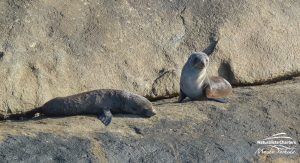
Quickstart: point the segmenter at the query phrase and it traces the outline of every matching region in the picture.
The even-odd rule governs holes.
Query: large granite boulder
[[[113,1],[95,0],[83,1],[67,0],[63,1],[39,0],[24,1],[20,0],[0,0],[0,7],[0,100],[0,115],[27,111],[57,96],[64,96],[84,91],[103,88],[125,89],[145,96],[151,99],[156,99],[177,96],[180,71],[184,63],[192,51],[204,51],[212,56],[211,74],[223,76],[236,85],[240,85],[262,83],[299,74],[300,66],[300,30],[300,1],[275,1],[261,0],[245,1],[241,0],[229,1],[203,1],[193,0],[147,1],[123,0]]]

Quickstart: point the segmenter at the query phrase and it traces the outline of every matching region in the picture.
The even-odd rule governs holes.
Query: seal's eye
[[[193,61],[193,65],[195,65],[202,62],[201,61],[199,58],[195,57]]]

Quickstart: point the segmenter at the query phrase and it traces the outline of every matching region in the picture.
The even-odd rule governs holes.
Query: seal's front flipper
[[[178,99],[178,103],[181,103],[187,96],[180,90],[179,98]]]
[[[217,98],[208,98],[208,100],[214,101],[222,103],[228,103],[229,101],[225,99]]]
[[[99,115],[98,119],[101,120],[102,123],[106,126],[107,126],[111,123],[112,119],[112,115],[110,111],[111,110],[105,110]]]

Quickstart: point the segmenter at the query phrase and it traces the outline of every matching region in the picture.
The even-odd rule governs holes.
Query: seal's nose
[[[206,65],[204,60],[200,58],[195,58],[193,65],[195,67],[201,69],[206,66]]]
[[[153,110],[147,110],[146,112],[146,116],[150,117],[156,115],[156,113],[157,113],[155,109],[151,109]]]
[[[152,109],[153,114],[156,115],[157,113],[158,112],[154,109]]]

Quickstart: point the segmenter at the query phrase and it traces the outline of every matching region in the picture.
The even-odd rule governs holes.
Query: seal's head
[[[136,114],[145,116],[150,117],[156,114],[156,110],[153,107],[152,103],[147,99],[146,98],[139,95],[133,94],[129,94],[126,102],[125,101],[125,105],[124,109],[126,112]]]
[[[188,61],[189,65],[190,65],[194,68],[200,70],[201,70],[208,67],[209,63],[209,58],[206,53],[200,52],[193,52],[189,58]]]

